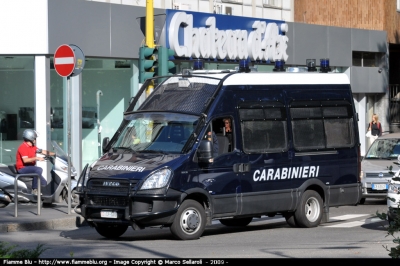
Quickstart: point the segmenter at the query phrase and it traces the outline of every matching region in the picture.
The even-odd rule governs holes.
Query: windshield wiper
[[[168,154],[167,153],[161,150],[142,150],[142,152],[155,153],[159,153],[164,155]]]
[[[118,150],[124,150],[123,153],[125,153],[127,151],[133,151],[131,152],[136,153],[136,151],[130,147],[115,147],[111,148],[115,151]]]

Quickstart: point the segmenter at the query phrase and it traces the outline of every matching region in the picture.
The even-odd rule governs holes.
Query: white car
[[[387,197],[387,201],[388,211],[387,213],[389,222],[393,221],[400,208],[400,196],[399,192],[400,186],[400,181],[396,181],[392,180],[389,183]],[[400,169],[395,173],[394,177],[400,177]],[[399,168],[400,166],[400,155],[398,158]],[[394,199],[396,201],[392,201],[390,198]]]
[[[400,154],[400,133],[392,133],[381,136],[374,141],[361,163],[361,170],[362,196],[359,203],[363,204],[366,198],[386,199],[389,187],[389,182],[392,181],[393,173],[390,173],[388,167],[393,166],[393,162],[397,159]],[[397,171],[396,165],[392,171]]]

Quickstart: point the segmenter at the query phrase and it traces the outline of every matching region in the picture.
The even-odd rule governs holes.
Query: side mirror
[[[197,155],[199,163],[212,163],[213,161],[213,155],[212,146],[212,142],[207,140],[202,140],[197,151]]]
[[[107,150],[105,149],[107,146],[109,142],[109,137],[105,137],[104,139],[103,137],[102,148],[103,153],[107,152]]]

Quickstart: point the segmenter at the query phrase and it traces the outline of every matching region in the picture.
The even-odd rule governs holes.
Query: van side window
[[[234,134],[233,121],[232,117],[228,116],[226,117],[218,118],[213,120],[210,126],[206,129],[207,134],[204,138],[209,140],[213,142],[213,149],[214,153],[213,156],[216,157],[220,155],[228,153],[232,151],[234,146]],[[210,139],[210,135],[212,136]]]
[[[242,140],[244,153],[264,153],[281,152],[287,150],[287,127],[285,106],[281,103],[277,102],[258,102],[254,103],[248,102],[242,102],[239,107],[239,115],[241,123]]]
[[[297,151],[345,148],[352,147],[354,144],[353,131],[353,120],[351,107],[350,103],[343,101],[300,101],[296,102],[292,102],[290,108],[291,119],[294,147]]]

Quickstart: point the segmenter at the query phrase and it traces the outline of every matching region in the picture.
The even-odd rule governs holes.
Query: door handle
[[[233,166],[233,170],[235,173],[246,172],[250,172],[251,168],[251,167],[250,163],[237,163],[239,164],[234,164]]]

